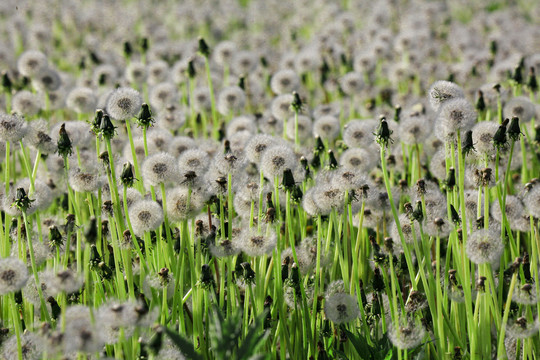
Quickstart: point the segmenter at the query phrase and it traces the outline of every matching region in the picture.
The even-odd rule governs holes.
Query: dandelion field
[[[249,0],[123,1],[3,0],[0,9],[0,359],[539,359],[540,267],[540,100],[538,96],[540,64],[540,7],[535,0],[510,1],[303,1]]]

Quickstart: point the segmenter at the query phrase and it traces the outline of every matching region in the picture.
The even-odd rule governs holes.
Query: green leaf
[[[369,345],[363,336],[359,334],[355,335],[346,329],[344,329],[345,332],[349,340],[354,347],[359,356],[365,356],[369,353],[369,358],[373,359],[375,358],[373,350]]]
[[[184,338],[176,332],[166,327],[163,327],[166,334],[178,348],[187,358],[195,360],[203,360],[203,356],[197,353],[192,343]]]

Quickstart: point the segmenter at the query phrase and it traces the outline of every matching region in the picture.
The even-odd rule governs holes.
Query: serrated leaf
[[[187,358],[195,360],[203,360],[203,357],[195,351],[193,344],[189,341],[176,332],[166,327],[164,327],[165,332],[167,335],[175,345]]]

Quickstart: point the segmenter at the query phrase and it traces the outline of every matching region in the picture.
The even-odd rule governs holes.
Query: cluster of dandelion
[[[540,234],[540,104],[536,74],[540,71],[539,8],[533,0],[491,6],[430,1],[390,2],[235,0],[218,1],[69,3],[53,0],[40,2],[9,0],[0,5],[0,20],[9,25],[0,31],[0,359],[112,358],[125,359],[315,358],[320,359],[380,358],[529,359],[540,353]]]

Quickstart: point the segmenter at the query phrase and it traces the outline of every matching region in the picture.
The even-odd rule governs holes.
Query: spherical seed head
[[[471,103],[464,98],[457,98],[446,101],[441,105],[436,125],[437,135],[440,139],[446,141],[456,139],[458,129],[463,136],[466,131],[471,129],[474,125],[477,119],[477,115]]]
[[[393,345],[400,349],[411,349],[416,347],[421,344],[426,333],[425,329],[421,324],[413,322],[412,320],[404,320],[407,322],[403,324],[402,320],[398,320],[398,324],[392,324],[388,333],[388,336]]]
[[[249,256],[255,256],[270,255],[276,246],[277,242],[277,238],[273,230],[268,233],[259,232],[254,228],[243,230],[239,237],[238,245],[243,252]]]
[[[265,151],[270,147],[274,145],[279,142],[279,140],[270,135],[262,134],[257,134],[250,139],[246,145],[245,150],[247,159],[255,164],[259,164],[261,158]]]
[[[81,276],[74,271],[70,269],[66,269],[64,270],[60,270],[56,272],[52,270],[48,270],[42,274],[41,281],[46,284],[50,295],[55,296],[62,292],[69,294],[77,292],[82,286],[84,281]]]
[[[193,217],[199,213],[204,206],[206,199],[207,199],[206,194],[202,189],[196,189],[192,190],[186,186],[180,186],[169,190],[166,195],[167,203],[167,213],[170,219],[176,221],[181,221]]]
[[[27,133],[28,129],[27,122],[20,116],[16,114],[10,115],[4,114],[0,114],[0,140],[3,140],[5,142],[17,142],[23,138]]]
[[[526,194],[528,195],[523,198],[523,201],[529,213],[529,214],[538,219],[540,218],[540,185],[536,185]]]
[[[300,85],[300,78],[294,70],[290,69],[283,69],[278,71],[273,74],[270,82],[270,86],[273,92],[278,95],[289,93],[292,93],[293,91],[297,91]]]
[[[343,133],[343,140],[348,147],[351,148],[359,147],[367,149],[373,144],[374,140],[374,133],[378,125],[377,121],[373,119],[367,119],[365,120],[352,120],[346,124]]]
[[[172,83],[167,82],[163,82],[156,85],[151,88],[149,96],[150,104],[153,109],[161,110],[166,108],[168,105],[177,103],[178,99],[178,94],[176,85]]]
[[[365,85],[364,80],[363,74],[356,72],[349,72],[342,77],[339,81],[340,86],[344,93],[349,96],[352,96],[361,92]]]
[[[155,186],[164,183],[175,181],[178,177],[179,173],[178,171],[176,159],[172,156],[166,153],[160,153],[149,156],[142,165],[142,173],[145,184]]]
[[[17,113],[27,116],[34,116],[40,111],[43,106],[41,99],[38,95],[26,90],[23,90],[16,92],[12,99],[12,110]]]
[[[217,106],[218,110],[221,114],[226,116],[232,113],[240,112],[245,106],[246,98],[244,91],[240,87],[236,86],[231,86],[223,89],[220,93],[217,100]]]
[[[352,296],[348,294],[339,292],[334,294],[327,298],[325,304],[324,308],[326,316],[328,319],[337,324],[346,323],[355,320],[359,315],[359,308],[357,300]]]
[[[80,192],[91,192],[95,191],[101,187],[104,183],[105,179],[96,172],[98,171],[83,171],[79,168],[75,168],[70,171],[69,178],[68,180],[70,185],[75,191]]]
[[[313,130],[313,124],[312,120],[309,116],[305,115],[298,115],[298,138],[301,142],[311,138]],[[294,140],[295,134],[295,121],[294,116],[287,119],[287,135],[290,140]]]
[[[459,98],[464,98],[464,93],[461,87],[454,83],[449,81],[439,80],[434,83],[431,87],[429,91],[429,97],[430,103],[434,111],[439,111],[440,107],[447,102],[452,99]]]
[[[22,261],[17,258],[13,257],[6,258],[0,259],[0,295],[4,295],[13,292],[21,290],[27,282],[29,276],[27,267]]]
[[[44,343],[42,337],[36,333],[28,331],[26,331],[20,335],[20,344],[22,352],[22,359],[38,359],[42,358]],[[0,356],[4,359],[17,359],[19,355],[18,346],[18,342],[17,335],[13,335],[2,344],[2,349]]]
[[[291,106],[290,106],[294,99],[293,95],[289,93],[285,94],[279,95],[272,100],[271,108],[271,112],[274,117],[280,120],[284,120],[290,117],[293,113]]]
[[[141,107],[142,103],[142,98],[139,92],[131,88],[117,88],[109,97],[107,103],[107,111],[111,118],[118,120],[125,120],[134,117],[139,111]]]
[[[472,262],[476,264],[483,264],[487,263],[496,264],[500,259],[500,257],[504,249],[504,245],[500,237],[500,230],[493,228],[481,229],[471,233],[467,240],[466,249],[467,255]]]
[[[416,236],[416,240],[418,241],[422,240],[420,238],[419,225],[414,223],[414,232],[413,229],[413,225],[410,220],[407,214],[400,214],[399,218],[401,230],[405,243],[413,243]],[[391,229],[391,236],[394,242],[401,242],[400,238],[398,228],[396,223],[394,222]]]
[[[330,115],[325,115],[317,118],[313,124],[313,136],[318,136],[322,139],[331,141],[335,139],[339,135],[340,129],[340,123],[338,118],[334,116]]]
[[[66,106],[77,113],[91,113],[95,111],[96,106],[97,102],[97,98],[93,90],[89,88],[85,87],[77,87],[70,91],[71,92],[67,95],[66,102]]]
[[[197,149],[188,149],[181,154],[178,163],[179,169],[182,171],[193,171],[197,174],[203,174],[207,168],[209,164],[210,160],[207,152],[203,150]]]
[[[499,124],[492,121],[485,121],[477,124],[473,127],[472,132],[472,138],[473,142],[476,152],[480,155],[482,159],[487,155],[491,155],[495,154],[496,150],[494,143],[494,137],[496,133],[499,128]]]
[[[507,326],[507,332],[509,337],[515,339],[525,339],[530,337],[534,335],[539,331],[540,323],[537,317],[532,321],[528,321],[522,317],[517,319],[509,319]]]
[[[538,302],[536,291],[536,286],[529,284],[525,284],[521,286],[517,285],[513,292],[512,300],[518,304],[529,305],[536,305]]]
[[[164,217],[162,207],[157,202],[150,200],[141,200],[132,205],[129,209],[129,216],[132,223],[134,234],[141,237],[147,231],[151,231],[157,229],[162,224]]]
[[[419,144],[424,142],[428,137],[431,133],[432,129],[432,123],[426,116],[422,115],[415,116],[409,116],[402,120],[399,124],[399,128],[400,138],[403,143],[410,145]]]
[[[510,119],[514,117],[518,117],[521,123],[528,123],[536,114],[536,109],[534,104],[529,98],[522,96],[511,99],[505,104],[503,110],[503,116]]]
[[[263,153],[260,166],[263,173],[270,181],[273,181],[276,176],[280,177],[285,169],[295,169],[297,165],[297,160],[295,155],[293,151],[288,147],[277,145],[269,148]]]
[[[29,77],[33,77],[47,67],[48,60],[45,54],[40,51],[34,50],[30,50],[24,52],[19,58],[17,62],[17,68],[21,75]]]
[[[350,148],[341,154],[339,161],[339,164],[346,169],[360,173],[369,173],[378,164],[379,158],[371,152],[367,150],[360,148]]]

